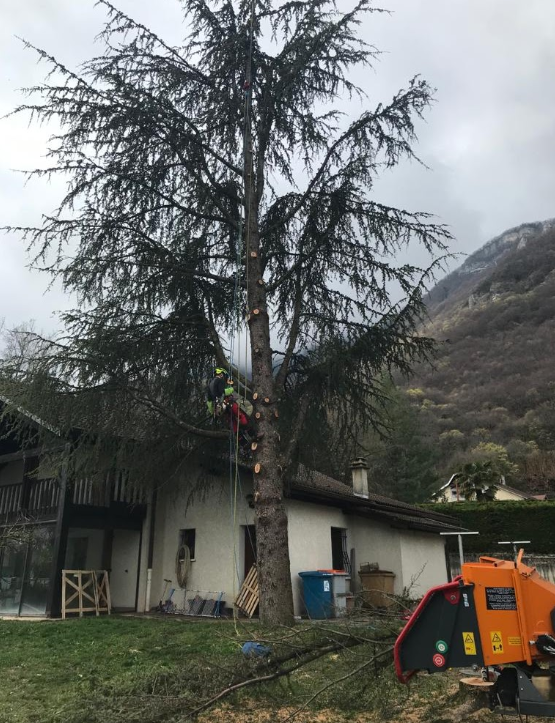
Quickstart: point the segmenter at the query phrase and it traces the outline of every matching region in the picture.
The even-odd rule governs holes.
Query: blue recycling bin
[[[306,611],[310,619],[325,619],[334,617],[334,611],[332,589],[332,585],[333,573],[317,571],[306,571],[298,573],[303,582],[303,594]]]

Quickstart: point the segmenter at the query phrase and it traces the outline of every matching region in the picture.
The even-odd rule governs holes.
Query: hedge
[[[479,535],[470,535],[464,537],[464,550],[470,552],[489,552],[502,551],[507,546],[498,546],[498,541],[515,540],[530,540],[531,544],[524,546],[528,552],[539,554],[555,554],[555,501],[544,502],[538,501],[502,501],[498,502],[468,502],[427,504],[418,506],[428,510],[448,515],[457,520],[461,527],[471,531],[479,531]],[[457,537],[451,537],[448,548],[455,550],[457,546]]]

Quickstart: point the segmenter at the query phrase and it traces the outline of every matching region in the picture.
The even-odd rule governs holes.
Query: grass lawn
[[[52,723],[59,721],[90,723],[89,701],[101,706],[103,698],[112,700],[156,679],[161,679],[197,658],[218,657],[237,654],[239,645],[226,635],[219,634],[223,627],[213,623],[189,623],[174,619],[145,619],[111,616],[107,617],[36,622],[0,621],[0,722],[5,723]],[[97,716],[104,723],[113,721]]]
[[[174,618],[141,618],[112,616],[106,617],[36,622],[0,621],[0,723],[170,723],[187,720],[182,712],[225,687],[242,665],[261,666],[260,662],[247,662],[239,649],[244,641],[262,634],[257,624],[242,625],[238,631],[230,621],[199,622]],[[372,646],[364,645],[317,660],[276,682],[240,692],[201,716],[203,723],[214,721],[283,721],[291,712],[308,703],[296,722],[318,722],[404,720],[407,705],[413,710],[422,710],[422,717],[412,721],[442,720],[448,681],[440,676],[425,676],[409,691],[395,682],[391,667],[380,670],[369,668],[356,677],[328,689],[314,701],[308,702],[314,692],[359,666],[372,656]]]

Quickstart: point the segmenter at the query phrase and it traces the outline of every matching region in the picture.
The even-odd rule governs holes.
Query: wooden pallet
[[[80,618],[86,613],[94,612],[97,616],[102,612],[110,612],[111,605],[108,575],[107,571],[81,570],[62,570],[62,619],[66,619],[67,614],[78,614]]]
[[[98,608],[98,613],[105,612],[110,615],[111,613],[111,598],[108,572],[104,570],[95,571],[95,581],[97,590]]]
[[[246,614],[249,618],[253,615],[257,608],[259,603],[259,592],[257,568],[254,564],[249,571],[244,581],[238,596],[235,602],[235,606]]]

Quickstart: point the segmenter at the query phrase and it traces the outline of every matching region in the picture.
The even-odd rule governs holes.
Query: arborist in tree
[[[237,436],[239,444],[239,450],[242,456],[250,456],[250,447],[253,441],[261,439],[263,434],[257,434],[253,426],[250,418],[234,393],[233,390],[228,388],[225,395],[222,406],[224,416],[228,421],[234,435]]]
[[[219,367],[215,367],[214,376],[207,385],[207,404],[209,412],[214,418],[220,415],[222,411],[222,404],[224,397],[233,393],[233,381],[226,369]]]

